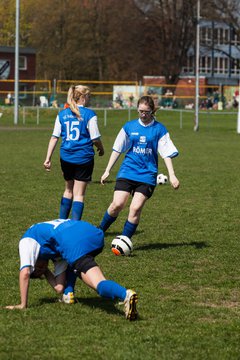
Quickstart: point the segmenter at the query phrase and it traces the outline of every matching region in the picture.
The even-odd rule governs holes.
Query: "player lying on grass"
[[[137,296],[136,292],[132,290],[128,290],[112,280],[106,280],[100,268],[95,261],[95,256],[102,252],[104,244],[104,235],[102,230],[97,228],[89,223],[81,221],[57,219],[51,221],[35,224],[26,231],[19,243],[20,265],[20,272],[19,279],[21,302],[19,305],[6,306],[9,309],[23,309],[28,307],[28,293],[30,281],[30,277],[40,277],[47,274],[48,262],[49,259],[55,260],[60,257],[66,261],[73,270],[83,281],[86,285],[97,291],[100,296],[113,299],[119,299],[123,301],[126,318],[134,321],[137,317],[136,302],[137,304]],[[53,287],[58,285],[53,283]]]

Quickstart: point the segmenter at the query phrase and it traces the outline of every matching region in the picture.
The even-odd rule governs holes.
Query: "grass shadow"
[[[200,249],[205,248],[211,246],[204,242],[199,242],[193,241],[195,242],[184,243],[186,242],[178,243],[158,243],[148,244],[140,246],[136,246],[135,249],[136,250],[158,250],[170,248],[181,247],[188,246],[192,246],[196,248],[196,249]]]
[[[77,297],[76,299],[77,303],[79,303],[85,306],[87,306],[91,308],[98,308],[110,314],[117,314],[122,315],[124,314],[123,310],[118,309],[116,305],[118,303],[109,299],[98,297],[85,298]]]
[[[40,306],[46,304],[55,303],[59,303],[59,298],[57,297],[42,297],[44,298],[39,298],[37,302],[37,306]]]
[[[89,183],[92,184],[98,184],[103,186],[100,181],[101,180],[93,180]],[[107,184],[111,184],[116,182],[116,180],[109,180],[108,179]]]
[[[76,300],[76,304],[74,306],[78,304],[78,303],[91,308],[98,308],[103,310],[110,314],[116,314],[124,315],[123,310],[118,309],[116,305],[118,303],[111,300],[99,297],[95,297],[87,298],[76,297],[75,300]],[[41,306],[45,304],[58,303],[60,302],[58,298],[51,298],[44,297],[38,299],[37,306]],[[64,304],[62,305],[69,306],[68,304]]]
[[[124,307],[122,305],[120,310],[118,307],[119,305],[118,306],[119,301],[115,300],[116,301],[113,301],[109,299],[96,297],[92,298],[79,298],[79,296],[76,300],[80,303],[86,306],[93,308],[98,308],[102,310],[103,310],[109,314],[113,314],[115,315],[117,314],[125,317],[124,311]],[[138,313],[137,321],[141,320],[141,318]]]
[[[87,306],[92,309],[97,308],[104,311],[109,314],[124,316],[125,316],[124,312],[124,308],[122,305],[122,309],[119,309],[118,306],[119,301],[115,300],[115,301],[109,299],[98,297],[94,297],[88,298],[84,297],[77,297],[75,298],[76,302],[74,305],[62,304],[65,306],[69,307],[74,306],[78,306],[76,305],[80,304],[84,306]],[[57,298],[51,298],[43,297],[45,298],[40,298],[37,303],[36,306],[41,306],[45,304],[55,303],[59,303],[59,299]],[[140,318],[139,314],[137,320],[141,320],[141,316]]]

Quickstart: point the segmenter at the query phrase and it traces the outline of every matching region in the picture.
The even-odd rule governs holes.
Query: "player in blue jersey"
[[[131,193],[132,195],[132,200],[130,205],[128,217],[125,223],[122,234],[130,238],[132,237],[136,230],[140,220],[140,216],[144,205],[148,199],[152,196],[156,185],[156,179],[158,171],[158,152],[164,161],[168,172],[170,182],[174,189],[179,189],[179,181],[175,175],[172,159],[178,155],[178,151],[171,140],[168,132],[164,125],[155,120],[154,116],[155,108],[153,99],[149,96],[142,96],[138,101],[137,107],[138,107],[139,118],[126,123],[120,131],[114,143],[112,153],[105,171],[101,178],[101,183],[104,184],[109,175],[112,168],[122,153],[126,153],[117,176],[113,199],[112,202],[105,213],[100,225],[100,228],[105,232],[117,218],[120,212],[126,205]]]
[[[92,174],[94,166],[94,147],[95,145],[100,156],[104,155],[104,149],[100,138],[100,134],[97,123],[97,117],[95,112],[87,107],[90,97],[90,89],[85,86],[80,85],[76,86],[71,86],[68,92],[67,101],[68,105],[64,110],[60,111],[56,119],[52,136],[49,142],[47,155],[43,165],[48,172],[51,168],[51,159],[60,136],[62,140],[60,151],[60,158],[61,166],[65,182],[65,189],[61,200],[59,217],[63,219],[67,219],[72,208],[72,219],[77,220],[81,219],[84,207],[84,198],[88,182],[91,181]]]
[[[137,296],[136,292],[132,290],[128,290],[112,280],[106,280],[101,270],[95,261],[95,256],[99,254],[102,250],[104,245],[104,234],[102,230],[86,222],[81,221],[57,219],[51,221],[35,224],[26,231],[19,243],[20,265],[20,273],[19,278],[21,302],[19,305],[6,306],[9,309],[25,309],[28,305],[28,290],[31,277],[40,277],[45,274],[48,268],[48,262],[50,259],[54,260],[60,257],[64,260],[83,281],[88,286],[96,290],[100,296],[115,299],[119,299],[124,302],[126,319],[135,320],[137,317],[136,302],[137,304]]]

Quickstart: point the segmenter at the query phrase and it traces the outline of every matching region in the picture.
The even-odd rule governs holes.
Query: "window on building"
[[[216,57],[214,59],[214,72],[219,73],[219,59],[220,58]]]
[[[223,42],[223,29],[219,29],[219,42],[217,43],[222,44]]]
[[[206,72],[210,73],[211,71],[212,61],[211,57],[207,57],[207,61]]]
[[[25,56],[19,56],[19,69],[22,70],[27,70],[27,57]]]
[[[230,29],[228,28],[226,29],[224,29],[223,32],[223,43],[225,44],[229,44],[230,40],[231,42],[230,35]]]
[[[229,28],[219,28],[218,31],[219,36],[218,37],[218,43],[219,45],[224,44],[228,44],[230,40],[230,33]]]
[[[225,58],[224,61],[224,73],[227,74],[229,73],[229,58]]]
[[[206,71],[206,57],[204,56],[200,58],[200,71],[201,73],[205,73]]]
[[[223,73],[224,71],[224,60],[223,62],[224,59],[223,58],[219,58],[219,73]]]
[[[214,28],[214,36],[213,34],[214,38],[214,43],[217,44],[218,44],[218,29],[216,28]]]
[[[206,44],[210,45],[212,41],[212,29],[209,27],[201,27],[200,30],[200,35],[201,43],[202,45],[206,45]]]
[[[212,42],[212,30],[209,26],[209,28],[207,28],[206,35],[206,44],[210,45]]]
[[[240,38],[239,40],[237,34],[234,34],[233,37],[233,45],[239,45],[240,43]]]
[[[238,59],[234,59],[232,66],[232,73],[235,75],[239,74],[240,64],[240,60]]]

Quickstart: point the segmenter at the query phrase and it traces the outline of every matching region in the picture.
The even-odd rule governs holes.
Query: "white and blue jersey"
[[[19,243],[20,263],[20,270],[26,267],[31,267],[31,273],[34,269],[37,258],[49,260],[47,259],[51,259],[53,260],[60,257],[65,260],[70,265],[83,256],[96,250],[103,248],[104,244],[104,236],[103,231],[88,223],[83,221],[67,220],[58,219],[51,221],[35,224],[26,231]]]
[[[124,178],[156,186],[156,178],[158,171],[158,152],[162,158],[170,157],[172,158],[178,156],[178,151],[174,145],[165,126],[154,119],[150,124],[146,125],[139,119],[135,119],[126,123],[120,131],[113,145],[113,150],[120,153],[126,152],[126,154],[116,178]]]
[[[59,138],[61,135],[62,139],[62,142],[60,150],[60,155],[61,159],[67,162],[78,164],[83,164],[91,161],[94,157],[93,140],[100,138],[100,134],[97,123],[97,118],[96,113],[92,110],[82,106],[79,106],[81,116],[81,120],[79,120],[69,107],[67,108],[59,112],[59,113],[56,119],[54,128],[52,136]]]

